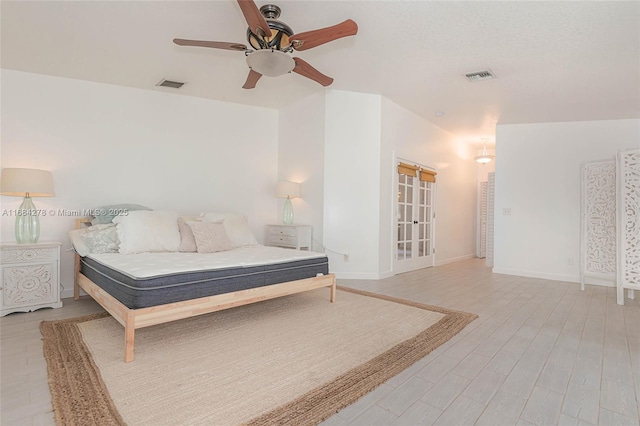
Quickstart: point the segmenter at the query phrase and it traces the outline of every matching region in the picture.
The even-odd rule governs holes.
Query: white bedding
[[[115,253],[91,254],[87,256],[134,279],[148,278],[169,275],[178,273],[237,267],[259,266],[261,265],[325,257],[325,253],[320,253],[264,246],[254,246],[237,248],[227,251],[212,253],[185,253],[181,252],[125,254]]]

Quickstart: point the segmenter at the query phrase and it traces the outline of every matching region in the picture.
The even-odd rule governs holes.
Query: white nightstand
[[[309,225],[266,225],[266,232],[265,245],[270,246],[275,246],[287,248],[293,248],[299,250],[311,250],[312,244],[312,227]]]
[[[60,242],[42,242],[34,244],[0,244],[1,253],[0,272],[0,316],[15,312],[27,312],[46,307],[58,308],[62,306],[60,298],[60,275],[59,271],[60,251]]]

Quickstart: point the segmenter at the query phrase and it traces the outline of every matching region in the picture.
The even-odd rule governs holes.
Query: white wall
[[[284,108],[279,111],[278,175],[278,179],[301,183],[302,198],[292,199],[294,210],[294,223],[313,225],[313,237],[319,244],[313,243],[313,250],[322,251],[323,234],[324,178],[325,100],[324,94],[314,94]],[[278,223],[281,223],[282,211],[284,199],[278,203]]]
[[[605,159],[613,159],[617,150],[640,148],[640,119],[624,120],[510,125],[497,125],[496,150],[495,254],[494,272],[574,282],[579,281],[580,235],[580,187],[581,166],[584,162]],[[503,215],[503,208],[511,208],[511,216]]]
[[[262,241],[264,224],[277,221],[277,201],[273,193],[277,181],[278,131],[278,111],[164,93],[5,70],[2,70],[1,117],[2,167],[40,168],[53,171],[56,197],[34,199],[37,209],[85,209],[111,203],[139,203],[158,209],[198,212],[205,210],[234,210],[246,214],[258,239]],[[66,233],[73,227],[73,217],[49,216],[41,218],[41,240],[63,241],[63,250],[71,247]],[[63,251],[61,272],[66,298],[72,285],[72,254]],[[2,216],[1,241],[14,241],[12,217]],[[17,208],[22,200],[16,197],[1,197],[2,209]]]
[[[382,108],[382,136],[381,187],[381,215],[380,274],[385,275],[392,270],[393,248],[395,227],[394,208],[396,189],[393,184],[396,165],[394,161],[394,156],[413,161],[431,167],[437,171],[435,239],[436,257],[436,265],[473,257],[475,252],[476,203],[477,177],[476,163],[472,160],[474,153],[466,142],[459,141],[451,134],[387,99],[383,97]]]
[[[324,164],[324,224],[323,237],[332,272],[336,272],[339,278],[378,278],[378,249],[380,242],[379,230],[380,210],[380,142],[381,96],[331,90],[326,93]],[[332,252],[349,254],[349,261],[345,262],[343,257]]]
[[[77,210],[113,203],[141,203],[153,208],[195,213],[206,210],[234,210],[246,214],[258,239],[263,242],[265,223],[280,223],[282,202],[273,195],[278,179],[302,182],[302,198],[294,200],[295,222],[313,224],[315,239],[326,246],[332,269],[341,278],[377,278],[391,274],[393,234],[393,162],[396,154],[432,166],[438,170],[438,216],[436,228],[437,264],[457,260],[473,253],[475,194],[475,170],[466,144],[381,96],[338,91],[314,95],[278,111],[171,94],[26,73],[2,70],[2,162],[1,167],[25,167],[52,170],[57,196],[35,199],[37,208]],[[56,215],[42,217],[41,240],[63,241],[63,250],[71,247],[66,233],[73,227],[74,217]],[[72,286],[72,253],[63,251],[61,272],[67,298]],[[2,241],[13,241],[13,217],[3,216],[1,223]],[[2,209],[16,208],[22,200],[15,197],[1,197]],[[349,254],[349,262],[336,252]]]
[[[303,200],[295,200],[296,222],[313,224],[314,230],[322,229],[324,242],[332,271],[340,278],[378,279],[393,274],[393,248],[395,233],[395,160],[397,155],[434,167],[438,172],[436,236],[436,264],[473,257],[475,242],[475,206],[477,170],[468,145],[413,113],[380,96],[331,90],[322,95],[315,95],[291,105],[280,112],[279,178],[303,182]],[[316,206],[323,208],[323,217],[317,217]],[[349,254],[349,261],[345,261],[343,254]]]

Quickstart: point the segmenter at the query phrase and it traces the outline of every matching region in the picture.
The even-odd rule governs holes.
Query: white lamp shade
[[[25,197],[27,193],[33,197],[55,196],[52,174],[50,171],[36,169],[14,168],[4,168],[1,173],[0,182],[0,194],[11,196],[20,196]]]
[[[286,181],[282,181],[277,184],[276,195],[278,197],[285,198],[289,197],[290,198],[296,198],[301,197],[301,188],[299,183],[292,182]]]

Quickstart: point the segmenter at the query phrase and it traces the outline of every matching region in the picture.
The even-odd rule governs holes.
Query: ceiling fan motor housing
[[[263,16],[267,19],[278,19],[281,13],[281,9],[276,5],[271,4],[267,4],[260,7],[260,11]]]
[[[288,52],[292,51],[291,43],[288,38],[293,34],[292,29],[284,22],[277,20],[281,13],[281,9],[277,5],[268,4],[262,6],[260,9],[261,14],[263,15],[272,33],[268,34],[263,37],[255,33],[249,28],[247,30],[247,40],[252,47],[257,50],[270,49]]]

